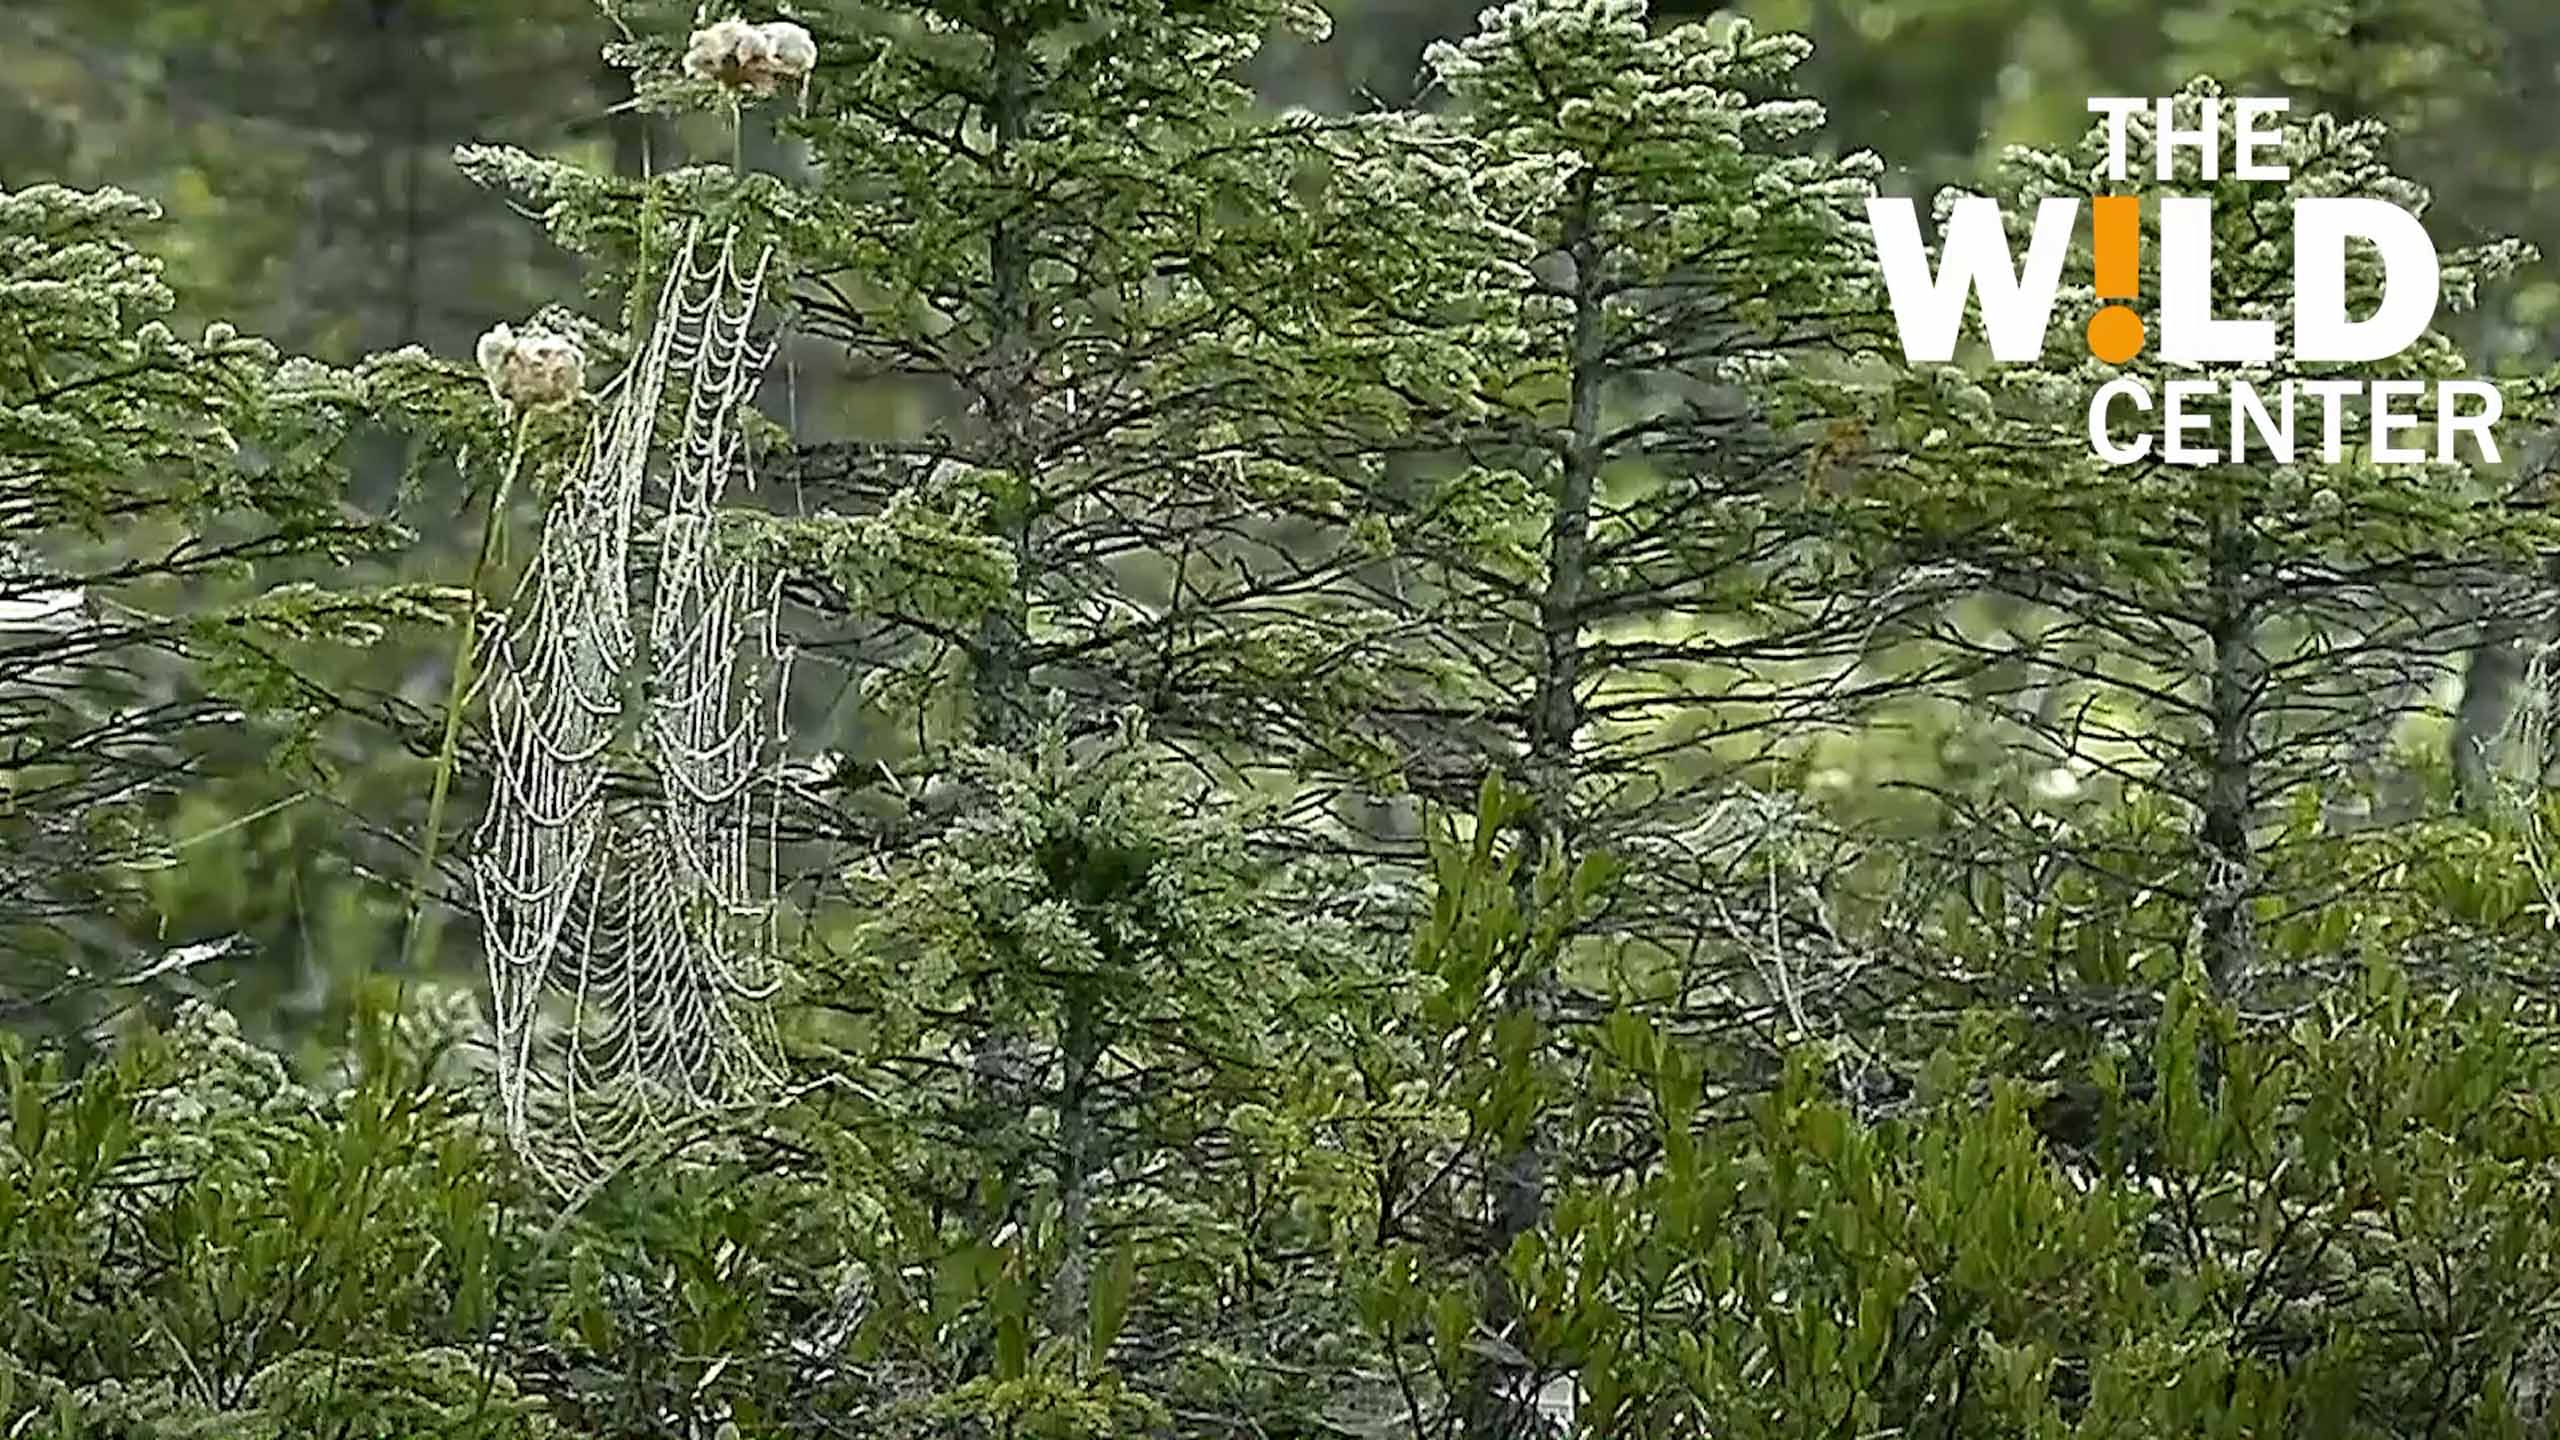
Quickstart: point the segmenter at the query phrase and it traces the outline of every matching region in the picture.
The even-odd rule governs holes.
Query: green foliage
[[[881,586],[830,564],[826,612],[863,625],[864,717],[909,747],[1027,736],[1055,688],[1096,712],[1141,704],[1167,726],[1248,758],[1285,746],[1366,756],[1376,748],[1367,705],[1397,667],[1374,604],[1345,578],[1368,555],[1349,540],[1345,486],[1378,473],[1420,403],[1453,403],[1474,389],[1467,337],[1405,323],[1410,310],[1429,310],[1473,235],[1462,166],[1411,116],[1353,123],[1256,113],[1241,67],[1265,33],[1321,26],[1309,7],[1241,0],[1207,7],[813,6],[793,13],[816,34],[820,59],[805,105],[748,107],[679,68],[692,8],[641,2],[617,8],[634,37],[614,50],[651,108],[709,110],[784,136],[795,163],[672,171],[641,184],[526,153],[474,151],[465,163],[535,206],[555,235],[631,296],[679,216],[737,221],[781,243],[792,279],[788,324],[881,400],[782,462],[799,501],[833,526],[907,536],[918,519],[945,531],[947,555],[863,568],[938,582]],[[1001,581],[955,608],[940,578]]]
[[[2157,442],[2141,461],[2108,465],[2085,444],[2089,396],[2118,373],[2066,338],[2040,365],[1922,367],[1894,378],[1890,479],[1861,496],[1867,524],[2002,601],[1993,626],[1958,618],[1927,637],[1973,713],[2011,752],[2007,774],[1953,801],[1970,825],[2023,832],[2021,854],[2071,854],[2091,873],[2005,882],[2032,907],[2056,890],[2111,906],[2091,944],[2148,949],[2151,984],[2174,972],[2192,926],[2217,983],[2241,983],[2254,967],[2260,920],[2324,902],[2359,828],[2406,820],[2440,802],[2391,758],[2396,729],[2461,655],[2459,585],[2490,606],[2535,604],[2503,569],[2550,543],[2541,509],[2504,468],[2467,455],[2423,467],[2383,466],[2372,451],[2365,402],[2345,405],[2346,449],[2334,465],[2318,453],[2319,405],[2299,395],[2296,458],[2229,460],[2233,403],[2220,391],[2207,403],[2222,460],[2198,467],[2168,463]],[[2387,167],[2380,127],[2311,115],[2286,127],[2286,184],[2197,180],[2191,151],[2174,183],[2107,179],[2105,127],[2093,127],[2073,151],[2013,150],[1995,187],[2020,235],[2039,201],[2119,191],[2210,195],[2223,313],[2291,323],[2291,203],[2304,195],[2375,194],[2423,212],[2425,192]],[[2443,304],[2457,314],[2531,252],[2504,241],[2445,254]],[[2353,377],[2437,381],[2471,373],[2450,333],[2442,328]],[[2038,772],[2094,780],[2122,805],[2042,813],[2024,801]],[[2282,354],[2268,366],[2218,366],[2216,380],[2248,381],[2271,406],[2284,385],[2330,378],[2338,367],[2301,366]],[[2057,329],[2075,336],[2099,302],[2075,281],[2057,303]],[[2179,374],[2154,348],[2120,368],[2158,393]],[[2372,304],[2380,275],[2370,255],[2349,267],[2350,303]],[[2529,412],[2539,387],[2510,383],[2508,413]],[[2201,79],[2178,100],[2192,111],[2223,92]]]
[[[1735,1091],[1727,1047],[1622,1013],[1596,1029],[1579,1118],[1619,1156],[1561,1184],[1550,1223],[1515,1243],[1507,1262],[1541,1383],[1578,1386],[1581,1433],[1790,1435],[1947,1427],[1963,1435],[2416,1434],[2522,1434],[2552,1379],[2546,1336],[2560,1288],[2548,1257],[2560,1216],[2560,1112],[2547,1101],[2555,1018],[2547,1003],[2500,991],[2426,997],[2398,969],[2380,964],[2279,1027],[2251,1022],[2189,982],[2175,983],[2148,1038],[2087,1057],[2092,1123],[2069,1142],[2043,1133],[2055,1084],[2030,1078],[2043,1042],[2002,1011],[1980,1011],[1925,1065],[1916,1094],[1881,1116],[1841,1097],[1828,1061],[1803,1051],[1770,1091]],[[1368,1249],[1360,1313],[1443,1379],[1472,1362],[1467,1287],[1408,1242]],[[1447,850],[1423,961],[1463,981],[1529,941],[1501,849],[1476,843]],[[1442,1088],[1442,1134],[1515,1125],[1521,1088],[1475,1084]],[[1459,1048],[1505,1074],[1499,1040]]]
[[[141,244],[158,211],[131,195],[42,186],[0,195],[0,450],[9,456],[0,491],[0,718],[9,740],[0,762],[0,914],[11,981],[23,991],[43,990],[46,971],[113,975],[127,968],[121,926],[139,927],[137,873],[171,861],[164,809],[208,753],[235,744],[241,720],[282,720],[286,752],[294,753],[318,705],[289,667],[319,644],[368,643],[389,626],[417,619],[433,597],[408,588],[321,590],[277,581],[308,565],[349,566],[392,549],[406,537],[345,505],[339,449],[364,398],[358,381],[213,324],[194,343],[177,338],[166,321],[176,301]]]
[[[759,485],[720,535],[789,576],[807,741],[773,796],[798,878],[787,1087],[764,1109],[693,1116],[574,1195],[532,1187],[485,1127],[477,1028],[434,997],[296,1065],[249,1040],[281,1022],[271,986],[5,1059],[0,1222],[0,1433],[125,1435],[1131,1437],[2500,1436],[2549,1433],[2560,1364],[2560,1017],[2551,1010],[2554,808],[2518,745],[2501,806],[2415,746],[2499,724],[2432,709],[2487,611],[2519,654],[2547,622],[2549,525],[2523,468],[2095,464],[2081,438],[2097,364],[1904,366],[1882,327],[1862,206],[1893,172],[1835,140],[1871,136],[1920,177],[1960,174],[1990,141],[2080,134],[2082,93],[2136,92],[2188,61],[2394,121],[2291,117],[2292,186],[2215,186],[2222,288],[2245,315],[2285,318],[2292,198],[2368,192],[2416,207],[2457,116],[2496,113],[2480,6],[2284,0],[2037,7],[2006,0],[1766,1],[1825,43],[1608,0],[1516,0],[1426,53],[1423,105],[1340,117],[1270,113],[1253,84],[1327,22],[1294,0],[790,4],[819,51],[807,89],[759,96],[683,72],[695,5],[615,0],[616,154],[491,144],[458,157],[581,263],[592,313],[541,311],[607,385],[687,225],[775,244],[788,419],[755,430]],[[492,599],[586,440],[587,401],[518,419],[439,343],[333,370],[217,329],[181,342],[138,200],[36,187],[0,199],[0,954],[66,992],[179,987],[257,947],[362,971],[387,930],[382,855],[320,801],[402,835],[439,725],[405,642]],[[2524,247],[2486,239],[2450,257],[2446,323],[2393,364],[2408,379],[2515,370],[2530,296]],[[493,496],[472,592],[347,503],[349,457],[387,439],[409,511]],[[2003,152],[1985,176],[2014,214],[2106,189],[2099,139]],[[646,142],[689,125],[731,163],[661,163]],[[155,35],[219,49],[206,9],[173,6]],[[190,941],[131,964],[150,904]]]
[[[482,1123],[474,1096],[435,1081],[436,1057],[451,1039],[415,1022],[396,1033],[379,1066],[332,1095],[296,1082],[278,1057],[243,1040],[229,1013],[197,1003],[183,1010],[166,1035],[137,1030],[73,1080],[61,1077],[58,1055],[29,1058],[14,1040],[4,1054],[10,1142],[0,1157],[0,1279],[15,1299],[0,1335],[0,1411],[20,1433],[167,1436],[415,1435],[532,1436],[554,1433],[488,1349],[502,1289],[521,1257],[502,1196],[507,1165]]]
[[[1155,773],[1167,755],[1134,729],[1072,745],[1052,727],[1031,753],[963,752],[958,815],[913,853],[857,879],[853,963],[832,969],[819,989],[823,1073],[863,1077],[863,1093],[828,1117],[863,1172],[845,1177],[885,1221],[861,1252],[878,1304],[859,1341],[887,1371],[952,1376],[957,1392],[914,1413],[925,1434],[967,1415],[1000,1434],[1106,1434],[1158,1427],[1167,1412],[1276,1415],[1310,1402],[1286,1361],[1313,1342],[1293,1301],[1313,1280],[1284,1196],[1304,1138],[1288,1110],[1294,1079],[1359,976],[1339,927],[1301,911],[1286,877],[1249,856],[1233,817]],[[929,1266],[929,1292],[902,1276]]]

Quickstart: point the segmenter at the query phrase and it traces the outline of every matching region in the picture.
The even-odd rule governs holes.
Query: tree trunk
[[[2199,842],[2202,877],[2198,916],[2204,965],[2217,990],[2228,993],[2245,979],[2255,958],[2256,942],[2250,903],[2257,889],[2252,834],[2255,748],[2252,731],[2262,699],[2264,662],[2258,648],[2255,596],[2249,592],[2247,535],[2236,515],[2218,519],[2209,546],[2211,668],[2206,719],[2209,730]]]
[[[2524,617],[2507,608],[2484,619],[2478,639],[2469,657],[2450,735],[2450,761],[2462,808],[2474,812],[2486,809],[2495,800],[2495,777],[2523,692],[2527,669],[2527,627]]]
[[[1015,556],[1012,591],[982,619],[974,644],[974,732],[981,743],[1013,747],[1026,735],[1031,711],[1027,616],[1037,578],[1031,544],[1033,521],[1031,494],[1036,451],[1032,442],[1033,318],[1031,313],[1029,252],[1019,216],[1009,213],[997,219],[988,243],[992,290],[987,372],[979,379],[996,465],[1014,477],[1017,488],[995,518],[1000,533]],[[1009,177],[1013,155],[1025,133],[1029,102],[1028,37],[1008,27],[996,34],[993,53],[994,91],[989,106],[994,168],[999,177]]]
[[[1539,606],[1540,668],[1526,723],[1526,777],[1533,804],[1529,824],[1534,847],[1521,884],[1534,884],[1535,867],[1548,859],[1569,866],[1574,862],[1575,741],[1580,729],[1583,621],[1588,588],[1591,511],[1600,459],[1605,333],[1598,249],[1588,225],[1586,184],[1582,211],[1569,227],[1564,248],[1573,265],[1574,305],[1567,437],[1557,464],[1550,519],[1549,571]],[[1545,1221],[1546,1137],[1534,1119],[1516,1148],[1497,1159],[1492,1171],[1493,1225],[1483,1284],[1486,1326],[1525,1354],[1518,1307],[1502,1267],[1513,1243]],[[1465,1403],[1465,1434],[1472,1440],[1502,1440],[1520,1433],[1533,1401],[1526,1392],[1535,1376],[1511,1375],[1489,1361],[1475,1372]],[[1514,980],[1509,1005],[1531,1016],[1542,1036],[1552,1021],[1556,978],[1546,957],[1535,957]]]
[[[1078,984],[1068,991],[1061,1044],[1063,1065],[1058,1104],[1059,1263],[1051,1299],[1051,1318],[1055,1334],[1072,1337],[1089,1329],[1090,1251],[1090,1188],[1094,1170],[1092,1086],[1102,1049],[1100,1027],[1092,993]]]

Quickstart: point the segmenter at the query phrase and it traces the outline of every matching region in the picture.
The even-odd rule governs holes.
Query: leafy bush
[[[483,1126],[478,1098],[435,1079],[443,1039],[418,1021],[377,1037],[364,1075],[332,1094],[295,1081],[277,1055],[245,1042],[228,1012],[194,1002],[164,1032],[136,1029],[75,1079],[62,1079],[58,1059],[0,1039],[10,1131],[0,1158],[0,1289],[12,1297],[0,1328],[0,1411],[69,1434],[152,1436],[530,1436],[552,1433],[537,1409],[499,1369],[499,1289],[521,1256],[505,1186],[510,1167]]]

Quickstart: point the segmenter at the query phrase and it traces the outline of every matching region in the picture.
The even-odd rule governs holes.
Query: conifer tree
[[[1686,23],[1649,36],[1640,4],[1545,1],[1489,10],[1476,37],[1433,49],[1434,81],[1451,95],[1450,128],[1474,147],[1484,205],[1521,243],[1510,284],[1479,294],[1474,343],[1492,358],[1480,408],[1439,418],[1458,466],[1363,498],[1385,527],[1435,645],[1445,711],[1481,717],[1471,733],[1438,738],[1412,769],[1457,782],[1415,787],[1465,808],[1485,767],[1504,772],[1532,797],[1540,839],[1560,853],[1609,848],[1675,876],[1714,872],[1715,810],[1737,779],[1769,780],[1804,734],[1851,711],[1858,649],[1881,623],[1835,518],[1835,488],[1864,453],[1848,359],[1880,336],[1863,207],[1878,168],[1872,156],[1804,153],[1821,107],[1787,90],[1786,77],[1807,51],[1800,37]]]
[[[2328,974],[2354,926],[2347,903],[2407,864],[2410,824],[2442,809],[2422,764],[2395,750],[2397,730],[2444,681],[2463,644],[2444,581],[2489,572],[2543,544],[2535,479],[2464,448],[2445,460],[2427,423],[2393,437],[2429,463],[2383,463],[2360,389],[2342,407],[2343,458],[2323,461],[2323,401],[2297,393],[2293,460],[2277,459],[2252,429],[2246,458],[2233,458],[2229,393],[2210,400],[2212,464],[2167,464],[2157,435],[2143,460],[2110,466],[2084,440],[2089,395],[2120,372],[2160,387],[2193,376],[2143,353],[2118,372],[2058,338],[2042,365],[1915,372],[1895,423],[1904,454],[1893,488],[1918,553],[1964,565],[1985,590],[2027,608],[2004,636],[1947,619],[1932,642],[1986,668],[1965,712],[1986,751],[2008,750],[1988,784],[1952,800],[1942,839],[1958,897],[1957,950],[2002,970],[2037,1005],[2081,1006],[2155,990],[2190,962],[2231,995]],[[2465,377],[2470,368],[2441,326],[2392,359],[2352,368],[2292,360],[2292,202],[2311,195],[2375,195],[2422,212],[2426,193],[2387,168],[2379,126],[2298,114],[2286,128],[2287,183],[2200,182],[2189,151],[2174,183],[2152,186],[2138,157],[2129,189],[2213,198],[2217,313],[2274,321],[2280,346],[2271,365],[2210,367],[2212,380],[2247,382],[2273,408],[2288,384],[2339,378],[2422,382]],[[1997,189],[2019,225],[2041,199],[2110,192],[2102,126],[2072,152],[2014,151]],[[2511,242],[2445,254],[2442,299],[2456,313],[2527,252]],[[2056,332],[2075,331],[2093,307],[2084,250],[2055,314]],[[2370,251],[2350,254],[2350,311],[2366,314],[2378,295],[2379,261]],[[2188,113],[2220,90],[2200,80],[2180,96]],[[2509,387],[2506,414],[2529,413],[2531,388]],[[2148,155],[2149,133],[2139,122],[2129,154]]]
[[[777,240],[805,379],[827,355],[847,378],[903,398],[891,422],[818,412],[815,382],[798,391],[803,445],[765,470],[766,513],[739,514],[737,535],[796,562],[802,671],[835,667],[858,691],[801,696],[844,763],[821,775],[807,838],[876,846],[848,887],[813,881],[811,1156],[858,1152],[831,1204],[884,1206],[899,1247],[868,1258],[890,1376],[929,1377],[944,1407],[897,1424],[997,1424],[1007,1415],[1120,1433],[1187,1405],[1205,1416],[1308,1414],[1326,1392],[1297,1359],[1329,1323],[1293,1310],[1307,1258],[1291,1251],[1270,1158],[1298,1122],[1273,1115],[1318,1026],[1292,1009],[1344,980],[1325,916],[1276,913],[1271,872],[1198,811],[1304,750],[1351,757],[1384,668],[1407,662],[1378,607],[1343,578],[1377,557],[1342,497],[1379,470],[1408,413],[1449,411],[1476,389],[1468,334],[1423,326],[1453,267],[1484,263],[1453,141],[1406,116],[1349,124],[1255,116],[1240,70],[1266,31],[1317,18],[1290,5],[1082,6],[1001,2],[980,7],[835,5],[795,10],[815,53],[804,96],[686,61],[724,21],[653,3],[619,7],[636,39],[620,51],[653,106],[755,109],[806,151],[766,174],[703,166],[631,182],[508,151],[472,152],[465,163],[531,199],[559,238],[597,261],[601,290],[641,293],[676,222],[696,214]],[[1133,1222],[1128,1206],[1181,1193],[1206,1203]],[[914,1294],[905,1270],[925,1262],[949,1278],[937,1297]]]
[[[261,753],[242,722],[281,710],[305,719],[312,707],[283,662],[300,639],[370,639],[391,621],[427,616],[431,597],[417,590],[324,591],[303,580],[303,562],[340,563],[389,548],[400,535],[345,505],[337,449],[365,395],[357,377],[291,359],[221,323],[185,341],[164,320],[176,301],[142,242],[157,210],[134,195],[41,186],[0,195],[0,454],[0,702],[0,949],[20,989],[42,989],[83,967],[94,981],[128,970],[139,936],[151,934],[139,880],[175,854],[170,807],[198,778]]]
[[[805,13],[820,59],[799,107],[681,72],[688,8],[639,2],[620,7],[645,99],[663,108],[750,107],[804,148],[782,176],[748,176],[733,190],[699,167],[641,187],[502,149],[472,153],[468,165],[536,199],[562,242],[591,256],[606,287],[623,286],[670,211],[711,196],[770,225],[789,251],[807,397],[825,377],[896,397],[886,413],[799,405],[800,448],[776,470],[806,512],[872,516],[915,503],[970,515],[1005,578],[975,621],[813,592],[805,599],[832,624],[823,652],[864,673],[859,721],[870,752],[1027,738],[1056,695],[1090,728],[1132,703],[1157,715],[1166,738],[1193,733],[1268,755],[1322,729],[1362,673],[1358,622],[1339,615],[1339,573],[1364,556],[1309,515],[1416,402],[1449,403],[1470,386],[1466,351],[1409,324],[1395,347],[1380,333],[1390,316],[1429,307],[1465,250],[1464,176],[1419,149],[1420,128],[1394,116],[1359,124],[1256,115],[1240,69],[1267,32],[1322,26],[1317,11],[1261,0],[1199,8],[840,6]]]
[[[1518,915],[1483,963],[1431,977],[1470,990],[1435,1002],[1479,1018],[1489,1074],[1425,1071],[1466,1089],[1472,1131],[1456,1154],[1418,1165],[1392,1141],[1379,1157],[1382,1213],[1440,1215],[1397,1236],[1477,1275],[1466,1343],[1436,1380],[1468,1435],[1513,1434],[1545,1375],[1504,1262],[1544,1225],[1548,1195],[1587,1167],[1618,1163],[1580,1141],[1609,1122],[1573,1080],[1586,1023],[1618,1007],[1640,1007],[1681,1032],[1762,1030],[1756,1065],[1769,1074],[1774,1049],[1823,1029],[1860,957],[1806,883],[1844,852],[1798,797],[1790,773],[1822,730],[1850,718],[1869,697],[1861,655],[1911,599],[1869,575],[1839,517],[1844,482],[1865,458],[1855,357],[1879,336],[1863,207],[1879,168],[1871,155],[1824,156],[1805,144],[1822,110],[1787,87],[1806,44],[1739,24],[1653,26],[1629,0],[1522,0],[1487,10],[1475,35],[1429,52],[1429,79],[1507,247],[1487,255],[1463,320],[1487,371],[1472,406],[1432,416],[1439,449],[1357,497],[1358,521],[1389,536],[1370,585],[1381,606],[1410,617],[1434,685],[1391,708],[1405,786],[1469,824],[1517,830],[1492,844],[1521,890]],[[1477,805],[1488,772],[1509,800]]]
[[[2386,155],[2397,168],[2425,179],[2430,195],[2429,230],[2447,242],[2483,244],[2502,235],[2538,236],[2549,229],[2549,191],[2533,179],[2533,146],[2513,144],[2553,102],[2553,58],[2560,31],[2547,9],[2500,0],[2432,6],[2403,0],[2248,0],[2193,27],[2178,48],[2186,67],[2218,75],[2237,93],[2291,93],[2300,107],[2387,123]],[[2553,639],[2549,603],[2513,603],[2532,587],[2511,574],[2454,575],[2459,619],[2475,630],[2447,743],[2461,797],[2478,812],[2495,807],[2506,771],[2540,770],[2548,756],[2528,756],[2520,742],[2539,707],[2533,688]],[[2474,309],[2443,321],[2476,368],[2523,375],[2549,362],[2554,346],[2536,316],[2552,287],[2552,257],[2530,256],[2511,273],[2488,280]],[[2547,424],[2526,410],[2510,421],[2525,467],[2546,463],[2551,447]],[[2524,574],[2548,582],[2553,572],[2547,559],[2527,563]]]

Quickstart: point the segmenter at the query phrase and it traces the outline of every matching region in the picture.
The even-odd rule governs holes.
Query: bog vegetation
[[[1844,1437],[2545,1436],[2560,1426],[2560,861],[2550,827],[2549,271],[2524,243],[2560,195],[2530,144],[2560,41],[2531,0],[2131,0],[2079,17],[2017,0],[1766,3],[1701,17],[1622,0],[1508,0],[1476,17],[1290,0],[786,0],[777,8],[377,3],[365,28],[284,5],[64,4],[0,41],[22,161],[0,161],[0,1429],[22,1437]],[[2257,314],[2290,310],[2289,198],[2376,193],[2435,209],[2446,304],[2392,378],[2497,383],[2508,454],[2377,465],[2359,407],[2341,452],[2104,464],[2085,442],[2087,396],[2157,361],[1908,364],[1888,322],[1864,201],[1959,182],[2021,214],[2114,187],[2084,94],[2292,94],[2286,182],[2221,196],[2218,283]],[[2076,334],[2099,300],[2068,278],[2057,322]]]

